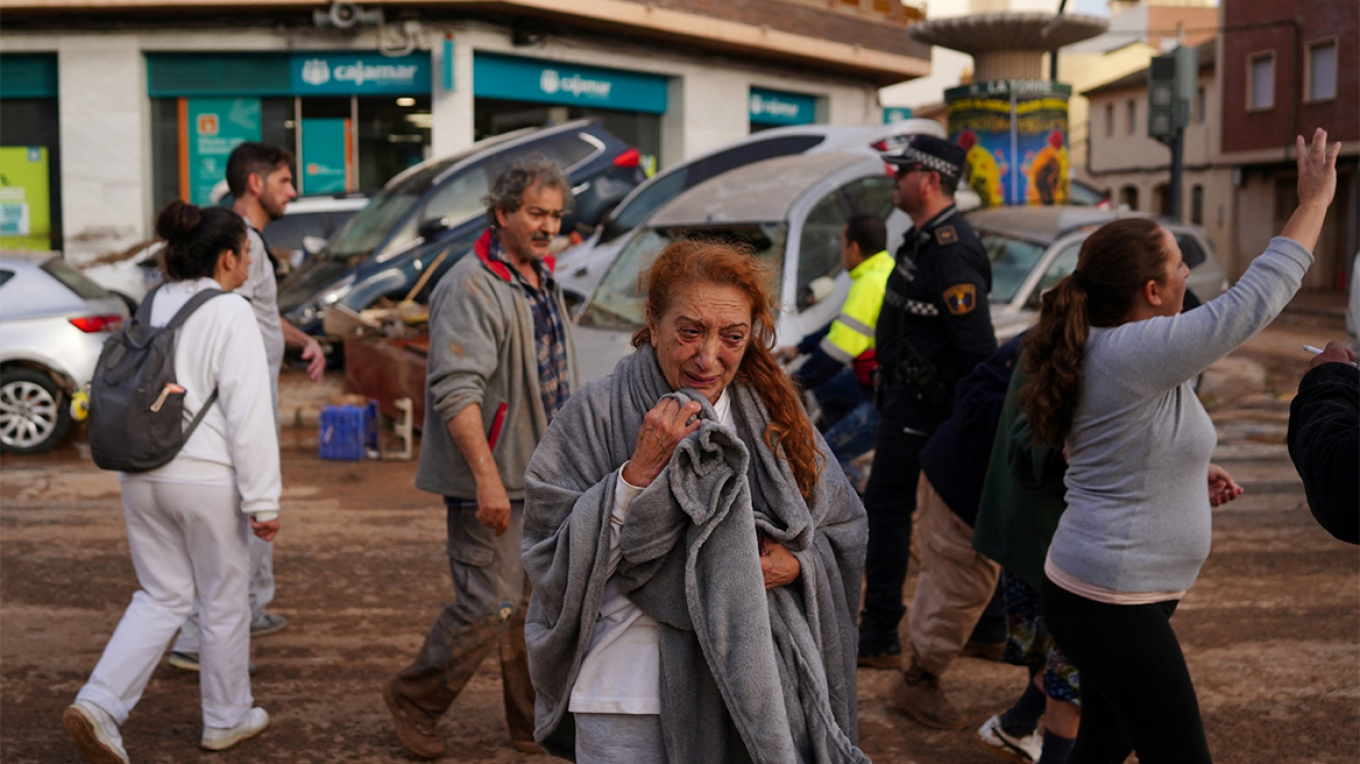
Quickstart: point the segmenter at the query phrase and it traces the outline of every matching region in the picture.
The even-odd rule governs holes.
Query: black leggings
[[[1137,752],[1139,764],[1207,764],[1211,762],[1194,688],[1178,642],[1168,620],[1178,605],[1175,600],[1145,605],[1114,605],[1093,601],[1064,590],[1045,578],[1042,593],[1043,616],[1057,645],[1078,669],[1081,686],[1081,721],[1079,733],[1067,764],[1122,764],[1130,752]]]

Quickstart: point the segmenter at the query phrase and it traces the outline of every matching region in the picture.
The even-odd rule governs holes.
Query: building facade
[[[243,140],[265,140],[294,150],[302,193],[377,187],[401,170],[428,157],[454,154],[489,136],[566,119],[593,117],[640,150],[648,167],[664,167],[770,126],[811,123],[860,124],[880,122],[878,87],[929,73],[928,49],[909,40],[905,28],[922,14],[897,0],[831,4],[809,0],[653,0],[574,0],[551,10],[532,0],[364,3],[153,0],[122,4],[88,0],[4,0],[5,26],[0,32],[0,162],[27,179],[22,194],[24,225],[6,226],[4,244],[13,245],[20,229],[81,261],[123,249],[148,237],[155,211],[172,198],[208,202],[231,148]]]
[[[1084,92],[1089,106],[1089,150],[1080,175],[1108,193],[1113,203],[1121,208],[1170,217],[1170,147],[1148,136],[1148,72],[1147,68]],[[1183,171],[1180,219],[1203,227],[1226,270],[1231,270],[1233,247],[1233,204],[1232,169],[1219,160],[1221,131],[1217,81],[1215,76],[1216,44],[1213,40],[1198,47],[1198,90],[1183,137]]]
[[[1328,130],[1330,140],[1341,142],[1337,192],[1315,252],[1317,260],[1305,279],[1305,288],[1345,290],[1350,268],[1360,244],[1357,221],[1360,204],[1357,165],[1360,160],[1360,4],[1352,0],[1316,0],[1303,4],[1289,0],[1223,0],[1220,10],[1222,30],[1217,75],[1222,96],[1221,161],[1233,168],[1235,205],[1234,246],[1242,255],[1235,272],[1239,273],[1279,230],[1297,205],[1294,136],[1311,136],[1318,126]]]

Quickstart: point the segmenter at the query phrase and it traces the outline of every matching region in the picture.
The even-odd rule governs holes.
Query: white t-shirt
[[[574,713],[660,714],[658,623],[648,616],[620,591],[617,576],[612,574],[621,559],[620,531],[631,502],[645,489],[628,484],[623,478],[621,468],[616,483],[615,500],[609,524],[610,556],[607,563],[612,575],[607,582],[591,642],[570,697],[569,710]],[[714,407],[722,425],[734,430],[729,396],[725,390]]]

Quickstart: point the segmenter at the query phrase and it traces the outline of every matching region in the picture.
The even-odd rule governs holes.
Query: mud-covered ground
[[[284,526],[276,545],[277,599],[272,609],[291,620],[288,630],[255,641],[254,695],[274,721],[264,734],[226,753],[201,753],[197,676],[161,664],[123,732],[133,762],[409,762],[396,740],[378,690],[385,677],[408,662],[449,593],[442,504],[412,487],[413,462],[324,462],[317,459],[315,431],[290,427],[284,437]],[[1360,551],[1333,540],[1313,523],[1284,446],[1288,396],[1307,365],[1301,343],[1321,344],[1340,333],[1340,321],[1288,315],[1238,353],[1266,369],[1266,392],[1243,396],[1229,374],[1209,374],[1220,433],[1219,459],[1248,490],[1243,498],[1215,512],[1213,551],[1198,580],[1173,619],[1195,680],[1215,761],[1231,763],[1352,763],[1360,756]],[[116,477],[95,469],[73,441],[49,456],[0,459],[0,762],[55,764],[78,761],[59,718],[95,663],[137,584],[127,552]],[[895,672],[860,670],[861,747],[876,761],[965,764],[997,761],[967,731],[929,731],[886,707]],[[500,706],[499,670],[493,654],[443,720],[452,760],[471,762],[547,761],[511,749]],[[977,724],[1009,704],[1024,687],[1024,669],[961,658],[944,678],[944,687]]]

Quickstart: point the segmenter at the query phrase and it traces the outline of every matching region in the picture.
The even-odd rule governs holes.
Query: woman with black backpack
[[[156,328],[181,320],[174,343],[174,382],[166,382],[149,408],[155,413],[168,403],[182,410],[187,437],[173,459],[149,471],[119,473],[130,552],[140,585],[90,678],[62,719],[86,760],[94,764],[128,763],[118,730],[140,698],[152,672],[196,600],[200,600],[203,631],[201,655],[202,748],[222,751],[266,728],[269,714],[253,705],[249,678],[248,535],[271,540],[279,530],[278,511],[281,485],[277,429],[263,342],[249,303],[230,292],[244,282],[250,265],[244,220],[228,209],[197,207],[174,200],[160,212],[155,231],[166,242],[162,257],[169,282],[146,298],[151,308],[138,313]],[[193,301],[188,318],[176,315]],[[195,298],[210,291],[213,299]]]

